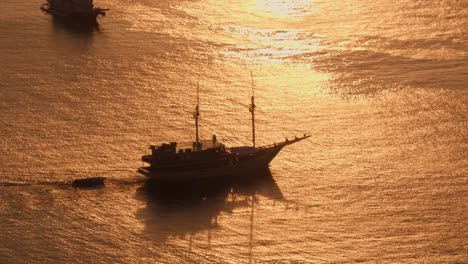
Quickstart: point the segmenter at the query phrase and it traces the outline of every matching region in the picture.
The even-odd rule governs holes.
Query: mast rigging
[[[252,90],[251,103],[249,106],[249,111],[251,112],[252,118],[252,139],[254,149],[256,147],[255,140],[255,110],[256,106],[254,102],[254,89],[253,74],[251,70],[251,78]]]
[[[199,139],[199,118],[200,114],[199,109],[200,100],[199,95],[199,83],[197,80],[197,104],[195,110],[194,114],[193,112],[193,117],[195,118],[196,132],[196,140],[194,148],[197,152],[199,149],[199,144],[200,146]]]

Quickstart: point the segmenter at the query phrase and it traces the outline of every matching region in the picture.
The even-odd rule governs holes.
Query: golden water
[[[97,1],[96,5],[112,9],[107,16],[99,19],[99,30],[84,30],[68,27],[39,11],[40,1],[3,0],[0,9],[0,263],[55,262],[167,263],[194,262],[246,263],[251,262],[425,262],[467,262],[468,146],[468,81],[467,45],[468,11],[466,1],[303,1],[177,1],[121,0]],[[269,144],[291,136],[311,133],[311,139],[285,148],[270,165],[271,181],[252,182],[249,186],[232,188],[236,195],[227,194],[225,189],[212,195],[191,200],[163,199],[134,171],[141,165],[140,156],[149,152],[146,145],[167,141],[192,141],[195,133],[191,113],[194,109],[197,80],[201,88],[201,135],[209,139],[213,133],[229,146],[251,144],[251,130],[248,110],[251,70],[254,76],[257,111],[257,145]],[[75,190],[68,184],[72,179],[91,176],[108,177],[105,189]]]

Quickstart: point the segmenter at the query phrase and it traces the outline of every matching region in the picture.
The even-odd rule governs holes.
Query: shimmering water
[[[41,1],[1,0],[0,13],[0,263],[58,262],[162,263],[201,262],[243,263],[254,262],[347,262],[462,263],[468,261],[468,127],[467,122],[468,110],[468,5],[466,1],[350,1],[297,0],[293,1],[194,1],[108,0],[95,4],[112,9],[95,30],[76,29],[55,21],[40,11]],[[250,144],[250,121],[247,107],[250,94],[250,70],[254,76],[257,107],[257,141],[260,146],[307,132],[313,135],[312,139],[285,148],[271,164],[269,171],[259,180],[195,192],[182,187],[173,194],[150,184],[134,171],[141,165],[140,156],[148,152],[147,145],[167,141],[192,141],[195,134],[191,115],[195,102],[195,82],[200,81],[202,106],[201,134],[208,138],[214,133],[229,146]],[[105,175],[108,179],[105,189],[75,190],[69,184],[74,178]]]

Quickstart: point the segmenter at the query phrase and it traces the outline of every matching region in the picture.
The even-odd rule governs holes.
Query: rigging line
[[[237,104],[245,107],[249,107],[249,105],[244,103],[239,102],[231,98],[229,99],[227,99],[227,100]]]

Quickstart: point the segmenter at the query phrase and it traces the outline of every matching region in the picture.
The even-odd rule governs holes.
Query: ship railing
[[[292,144],[299,141],[310,137],[312,135],[304,134],[303,136],[299,137],[296,136],[292,139],[290,139],[286,138],[285,141],[279,142],[280,143],[275,143],[258,147],[257,149],[264,149],[279,146],[283,146],[287,145]]]

